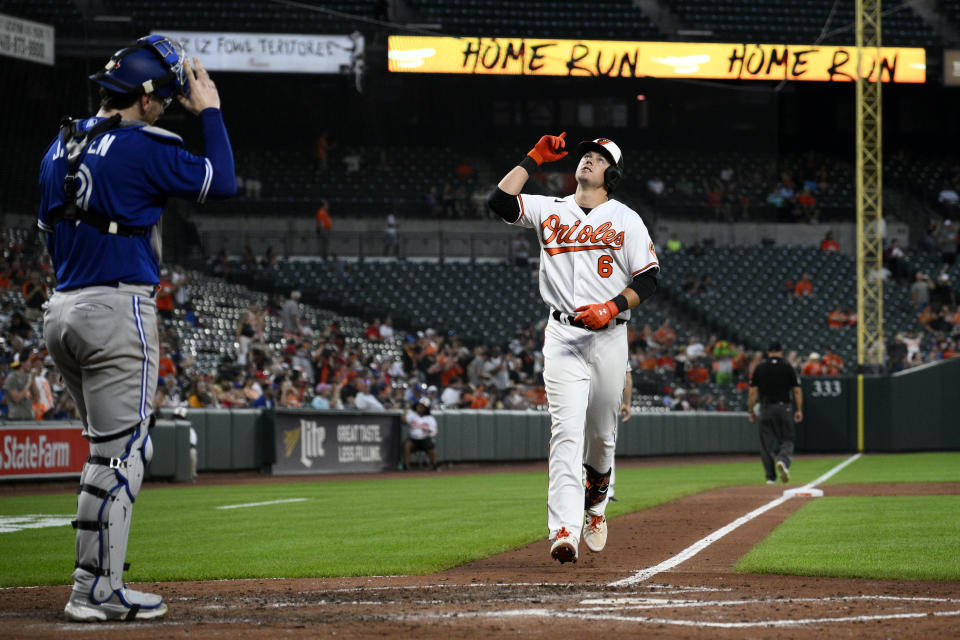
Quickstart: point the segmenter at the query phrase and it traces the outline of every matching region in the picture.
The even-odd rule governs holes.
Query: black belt
[[[556,320],[564,324],[588,330],[595,330],[588,327],[581,321],[575,320],[574,316],[563,314],[557,310],[553,310],[551,315]],[[626,324],[627,320],[620,318],[615,318],[614,320],[597,330],[603,330],[615,325]]]
[[[155,297],[159,290],[159,285],[151,283],[132,282],[120,281],[109,281],[111,282],[94,283],[62,290],[63,291],[75,291],[81,289],[100,286],[107,287],[118,288],[122,285],[148,287],[152,288],[151,298]]]

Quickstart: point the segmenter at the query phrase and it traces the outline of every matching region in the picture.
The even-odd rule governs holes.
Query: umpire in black
[[[755,411],[758,400],[760,404],[760,425],[761,457],[768,485],[774,483],[778,474],[782,482],[787,483],[794,450],[795,424],[803,419],[802,408],[803,400],[801,386],[795,369],[783,359],[783,348],[779,341],[774,340],[768,346],[766,359],[756,367],[751,377],[748,398],[749,420],[754,423],[757,419]],[[793,415],[791,420],[791,390]]]

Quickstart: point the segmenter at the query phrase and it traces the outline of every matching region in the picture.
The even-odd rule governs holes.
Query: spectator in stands
[[[319,133],[315,141],[315,158],[316,160],[315,171],[318,175],[323,172],[326,172],[328,165],[328,149],[329,145],[326,131]]]
[[[281,321],[283,328],[285,338],[291,338],[301,336],[303,327],[301,321],[299,305],[301,294],[297,289],[290,292],[290,297],[284,302],[280,312]]]
[[[915,272],[915,281],[910,287],[910,295],[915,311],[919,313],[922,309],[930,303],[930,294],[935,286],[927,274],[919,271]]]
[[[685,349],[685,354],[688,360],[689,361],[705,356],[705,348],[701,340],[697,336],[691,335],[688,339],[688,343]]]
[[[686,380],[693,386],[706,384],[710,379],[710,373],[701,358],[697,358],[689,361],[690,365],[686,373]]]
[[[932,292],[932,300],[936,307],[953,306],[956,304],[951,278],[949,271],[949,265],[944,264],[936,278],[934,288]]]
[[[795,284],[793,292],[795,298],[799,300],[813,295],[813,289],[809,274],[804,272],[799,280]]]
[[[647,189],[653,200],[658,201],[662,198],[665,192],[665,185],[663,181],[660,177],[655,175],[646,182]]]
[[[354,401],[356,409],[362,411],[380,411],[384,410],[384,406],[375,396],[370,393],[370,380],[365,378],[359,378],[354,382],[357,392]]]
[[[173,293],[178,289],[172,282],[169,269],[163,268],[160,272],[160,282],[157,289],[156,302],[157,313],[166,320],[174,320],[174,315],[175,302]]]
[[[844,371],[844,361],[840,356],[829,348],[825,348],[822,360],[822,364],[825,370],[825,375],[832,376],[838,376]]]
[[[461,377],[458,376],[451,379],[449,385],[445,387],[440,397],[440,403],[442,407],[458,408],[460,404],[463,392],[463,382]]]
[[[893,238],[884,252],[883,259],[893,278],[898,282],[907,280],[909,276],[908,258],[900,243],[899,239]]]
[[[399,258],[400,251],[399,232],[399,225],[396,217],[393,213],[389,213],[386,218],[384,229],[384,256],[394,256]]]
[[[359,152],[353,149],[342,158],[345,168],[347,174],[354,174],[359,172],[361,167],[361,158]]]
[[[175,363],[172,356],[170,344],[166,342],[162,342],[160,348],[157,376],[164,378],[171,376],[175,376],[177,372]]]
[[[793,212],[795,220],[811,223],[816,223],[819,219],[820,212],[817,201],[815,197],[809,188],[805,187],[795,198],[795,204]]]
[[[681,289],[685,295],[693,295],[697,293],[699,289],[699,282],[695,276],[691,273],[687,273],[684,277],[683,281],[681,285]]]
[[[932,323],[936,316],[932,309],[931,305],[926,304],[917,315],[917,322],[928,332],[933,333],[935,330],[931,323]]]
[[[836,305],[832,311],[828,314],[827,318],[828,326],[835,329],[847,326],[847,316],[841,309],[841,305]]]
[[[664,318],[663,322],[653,334],[653,338],[657,345],[661,347],[671,347],[676,341],[677,338],[676,331],[671,327],[669,318]]]
[[[835,239],[832,230],[828,230],[825,236],[820,245],[821,250],[827,252],[835,252],[839,251],[839,245]]]
[[[666,247],[668,252],[675,253],[681,251],[683,247],[681,242],[676,233],[671,233],[670,238],[667,242]]]
[[[848,306],[845,311],[847,318],[847,326],[856,326],[858,319],[857,312],[853,308]]]
[[[28,320],[34,320],[40,317],[43,305],[48,300],[47,285],[41,280],[39,271],[34,270],[30,270],[27,281],[23,283],[22,290],[23,298],[26,309],[25,313]]]
[[[188,406],[191,408],[201,408],[216,407],[214,396],[210,393],[207,380],[203,378],[196,378],[193,382],[188,397]]]
[[[891,372],[896,372],[904,369],[906,365],[907,355],[907,348],[904,342],[904,335],[901,333],[897,333],[893,341],[888,347],[888,355],[890,363],[890,368]]]
[[[937,239],[942,261],[950,266],[955,263],[958,247],[958,232],[950,219],[945,219],[938,234]]]
[[[825,369],[822,363],[820,354],[815,352],[811,352],[808,357],[807,361],[803,366],[801,370],[802,375],[807,376],[821,376],[825,375]]]
[[[32,365],[35,357],[30,349],[26,348],[17,353],[10,365],[10,372],[6,377],[3,388],[6,402],[9,409],[8,416],[9,420],[33,420],[33,400],[37,394],[35,383],[36,374]]]
[[[379,328],[380,338],[385,341],[392,340],[395,335],[392,318],[390,316],[386,316]]]
[[[324,260],[328,260],[328,253],[330,236],[332,228],[332,220],[329,211],[329,204],[327,200],[321,200],[315,215],[315,231],[318,244],[318,255]]]
[[[251,302],[246,311],[242,313],[237,328],[237,339],[239,347],[237,357],[237,363],[242,366],[246,365],[251,343],[263,343],[264,324],[258,306],[256,302]]]
[[[381,340],[380,327],[381,325],[380,318],[375,318],[366,328],[364,332],[364,337],[368,340],[378,342]]]
[[[949,210],[957,207],[960,203],[960,196],[952,185],[946,184],[939,193],[938,197],[938,201],[945,209]]]

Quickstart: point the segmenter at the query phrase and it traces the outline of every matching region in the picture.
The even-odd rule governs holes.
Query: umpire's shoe
[[[126,587],[114,592],[108,600],[98,604],[91,602],[88,591],[73,590],[64,611],[68,619],[81,622],[124,621],[158,619],[164,616],[168,609],[161,596],[138,591]]]
[[[786,483],[790,481],[790,476],[789,471],[786,465],[781,459],[776,462],[776,468],[779,474],[779,477],[782,483]]]
[[[551,547],[551,557],[562,564],[568,562],[576,563],[578,556],[578,541],[565,527],[561,527]]]
[[[586,516],[586,520],[583,537],[586,545],[591,552],[599,552],[603,550],[607,541],[607,525],[605,516],[590,515],[589,512]]]

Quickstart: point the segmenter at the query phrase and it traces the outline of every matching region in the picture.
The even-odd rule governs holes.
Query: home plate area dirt
[[[579,563],[562,565],[550,560],[546,541],[437,574],[414,577],[379,577],[342,579],[248,580],[146,584],[139,587],[163,594],[171,609],[163,621],[101,624],[68,623],[61,617],[69,586],[0,590],[0,637],[23,638],[231,638],[465,638],[514,637],[555,639],[559,637],[728,638],[960,638],[960,583],[819,578],[732,573],[736,561],[809,498],[793,498],[760,515],[672,569],[623,587],[610,584],[665,561],[714,531],[783,494],[780,486],[719,489],[611,520],[609,542],[603,553],[591,554],[582,544]],[[960,495],[960,482],[922,485],[861,485],[829,486],[828,495]]]

